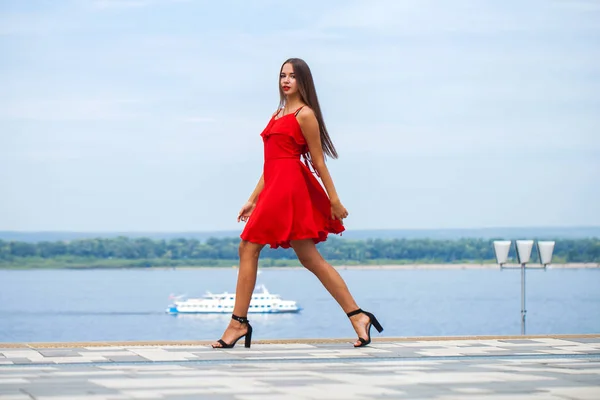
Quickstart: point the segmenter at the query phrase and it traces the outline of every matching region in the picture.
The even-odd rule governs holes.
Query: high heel
[[[367,315],[370,319],[369,323],[367,327],[367,333],[368,337],[366,339],[359,337],[358,339],[361,343],[360,345],[356,345],[353,347],[362,347],[367,345],[371,343],[371,333],[370,335],[371,326],[374,326],[379,333],[383,332],[383,328],[379,322],[373,314],[369,312],[364,311],[361,309],[357,309],[357,310],[347,313],[347,315],[349,318],[355,315],[362,313]]]
[[[246,324],[248,329],[245,334],[242,335],[235,339],[233,342],[229,344],[220,339],[217,342],[222,346],[211,346],[214,348],[233,348],[239,339],[245,336],[245,348],[250,348],[251,344],[251,339],[253,330],[251,325],[249,323],[247,317],[240,317],[233,314],[231,318],[243,324]]]

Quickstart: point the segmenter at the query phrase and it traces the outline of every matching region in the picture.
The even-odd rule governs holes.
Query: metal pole
[[[525,336],[526,326],[526,317],[525,294],[525,271],[526,267],[524,263],[522,264],[521,265],[521,315],[522,319],[521,324],[521,334]]]

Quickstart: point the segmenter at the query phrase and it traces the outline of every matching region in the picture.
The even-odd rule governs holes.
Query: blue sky
[[[288,57],[301,57],[311,65],[325,119],[341,158],[328,163],[342,200],[350,212],[347,229],[407,229],[600,225],[600,2],[588,0],[472,1],[395,0],[283,2],[279,1],[107,0],[2,0],[0,12],[0,230],[153,231],[200,231],[242,229],[235,217],[261,175],[262,145],[259,135],[278,103],[277,81],[280,63]]]

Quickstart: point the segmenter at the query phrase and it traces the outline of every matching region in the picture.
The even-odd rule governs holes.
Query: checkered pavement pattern
[[[38,400],[199,399],[264,400],[287,399],[357,399],[513,400],[517,399],[600,400],[600,336],[573,338],[535,338],[428,340],[400,340],[378,341],[365,348],[354,349],[350,342],[317,343],[253,344],[252,348],[213,349],[208,345],[141,345],[73,347],[0,346],[0,400]]]

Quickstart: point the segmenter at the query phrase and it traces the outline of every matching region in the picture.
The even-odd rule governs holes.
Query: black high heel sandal
[[[250,348],[251,344],[252,331],[253,331],[252,327],[249,323],[247,317],[240,317],[233,314],[231,318],[243,324],[247,324],[248,329],[246,333],[240,336],[236,339],[230,344],[228,344],[221,339],[217,341],[221,346],[211,346],[214,348],[233,348],[239,339],[245,336],[245,348]]]
[[[367,345],[371,343],[371,333],[370,335],[371,326],[374,326],[379,333],[383,332],[383,328],[379,322],[373,314],[369,312],[364,311],[361,309],[357,309],[357,310],[347,313],[347,315],[349,318],[355,315],[362,313],[366,314],[369,317],[370,321],[367,327],[367,332],[368,338],[366,339],[359,337],[358,339],[361,343],[360,345],[356,345],[353,347],[362,347]]]

